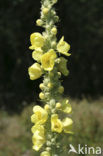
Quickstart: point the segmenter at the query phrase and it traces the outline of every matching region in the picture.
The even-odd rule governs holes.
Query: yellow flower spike
[[[72,112],[72,108],[71,105],[70,105],[68,100],[64,100],[62,106],[62,111],[69,114],[70,113]]]
[[[28,72],[31,80],[35,80],[41,77],[42,73],[43,75],[42,69],[40,65],[41,64],[35,63],[33,65],[28,68]]]
[[[70,50],[70,45],[66,42],[64,40],[64,35],[60,40],[58,44],[57,43],[57,48],[58,52],[59,52],[67,56],[69,56],[72,55],[67,52]]]
[[[38,62],[41,62],[41,58],[43,54],[43,52],[41,48],[37,48],[36,50],[32,52],[32,58]]]
[[[60,119],[58,119],[58,114],[53,114],[51,117],[51,129],[54,133],[55,132],[61,133],[63,129],[63,127],[62,123]]]
[[[40,156],[50,156],[50,153],[47,151],[45,151],[41,153]]]
[[[49,71],[53,70],[54,64],[55,64],[55,60],[57,56],[54,50],[52,49],[49,50],[49,51],[42,56],[41,61],[42,66],[44,70]]]
[[[63,129],[65,133],[72,133],[70,134],[74,133],[72,131],[72,126],[73,122],[72,119],[67,117],[68,118],[66,118],[62,121],[63,125]]]
[[[39,151],[41,147],[42,147],[45,142],[44,129],[45,128],[41,125],[36,125],[32,127],[33,136],[32,139],[33,144],[33,148],[35,151]]]
[[[51,33],[54,35],[58,34],[57,33],[57,29],[58,28],[54,27],[51,29]]]
[[[31,44],[31,46],[29,48],[32,50],[43,47],[44,43],[44,37],[39,33],[38,32],[31,34],[30,38]]]
[[[31,117],[31,121],[36,124],[36,123],[39,124],[43,124],[47,121],[48,115],[47,111],[38,105],[37,105],[33,107],[33,111],[34,113]]]
[[[43,92],[42,91],[39,95],[39,98],[42,100],[46,99],[45,98],[45,96]]]
[[[42,10],[44,15],[47,15],[49,11],[49,9],[47,8],[43,8],[43,10]]]
[[[65,57],[60,57],[60,63],[58,64],[58,68],[61,73],[65,76],[68,76],[69,72],[69,70],[67,68],[67,59],[63,58]]]
[[[61,86],[58,88],[58,91],[61,95],[64,91],[64,88],[65,87]]]

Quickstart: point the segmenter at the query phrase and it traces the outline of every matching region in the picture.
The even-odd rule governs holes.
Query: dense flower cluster
[[[42,83],[39,86],[42,91],[40,92],[39,96],[42,102],[44,102],[44,107],[37,105],[33,107],[33,115],[31,116],[31,120],[34,125],[31,129],[31,130],[33,134],[32,140],[33,144],[33,149],[36,151],[41,151],[40,156],[58,156],[58,149],[62,148],[62,146],[59,141],[58,142],[59,137],[63,137],[64,134],[71,134],[72,132],[72,126],[73,122],[69,115],[72,111],[72,109],[68,99],[63,99],[62,95],[64,91],[64,87],[61,84],[60,80],[62,73],[65,77],[69,74],[69,70],[67,68],[67,59],[63,57],[63,55],[68,56],[72,55],[69,53],[70,47],[70,45],[65,41],[63,36],[57,43],[56,33],[57,35],[57,29],[55,25],[55,24],[58,20],[58,16],[57,16],[53,6],[57,1],[58,0],[42,0],[41,15],[41,19],[36,20],[36,24],[45,28],[45,33],[44,31],[41,35],[39,32],[35,32],[31,34],[30,38],[31,46],[28,48],[32,50],[32,57],[35,61],[35,63],[28,68],[28,72],[31,80],[35,80],[39,78],[43,75],[44,78]]]

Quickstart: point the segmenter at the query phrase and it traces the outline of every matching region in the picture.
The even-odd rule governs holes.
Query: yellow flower
[[[34,49],[43,47],[44,43],[44,37],[39,33],[38,32],[31,34],[30,38],[31,44],[31,46],[29,47],[31,50],[35,50]]]
[[[50,71],[53,69],[55,61],[55,59],[57,56],[54,50],[52,49],[50,50],[42,56],[41,61],[42,67],[45,69],[43,70]]]
[[[50,156],[50,153],[47,151],[45,151],[41,153],[40,156]]]
[[[41,58],[43,54],[43,52],[41,48],[37,48],[36,50],[32,52],[32,58],[37,61],[40,62],[41,62]]]
[[[68,56],[72,55],[67,52],[70,50],[70,45],[66,42],[64,40],[64,35],[60,40],[58,44],[57,45],[57,50],[61,53],[67,56]]]
[[[65,57],[60,57],[60,63],[58,64],[58,68],[61,73],[65,76],[68,76],[69,72],[69,70],[67,68],[67,59],[63,58]]]
[[[48,115],[47,111],[38,105],[37,105],[33,107],[33,111],[34,113],[31,117],[31,121],[36,124],[36,123],[39,124],[43,124],[47,121]]]
[[[45,142],[44,129],[45,128],[41,125],[36,125],[32,127],[33,136],[32,139],[33,144],[33,148],[35,151],[39,151],[39,150],[43,145]]]
[[[41,64],[35,63],[33,65],[28,68],[28,72],[31,80],[34,80],[40,78],[43,73],[40,65]]]
[[[57,114],[53,114],[51,117],[51,130],[55,132],[61,133],[63,128],[62,123],[60,119],[58,119],[58,115]]]
[[[63,125],[63,128],[65,133],[74,133],[71,131],[73,122],[72,119],[67,117],[68,118],[66,118],[62,121]]]
[[[72,112],[72,108],[71,105],[70,105],[68,100],[63,100],[62,103],[60,110],[64,112],[64,113],[68,113],[68,114]]]

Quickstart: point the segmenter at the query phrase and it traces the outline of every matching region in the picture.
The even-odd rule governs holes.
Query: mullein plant
[[[38,106],[40,105],[35,105],[33,108],[33,114],[31,117],[31,122],[34,124],[31,130],[33,134],[32,139],[33,145],[33,149],[38,152],[39,150],[40,156],[58,156],[62,155],[61,153],[65,151],[67,145],[68,147],[67,142],[63,141],[64,138],[68,138],[72,132],[72,126],[73,122],[70,116],[72,109],[68,99],[63,99],[63,96],[64,88],[61,84],[61,80],[60,80],[62,73],[64,76],[68,76],[69,72],[67,68],[67,59],[62,56],[66,55],[64,56],[70,56],[71,54],[67,52],[70,50],[70,45],[66,42],[64,40],[64,35],[58,42],[56,36],[57,32],[57,28],[55,24],[57,21],[58,23],[59,18],[56,14],[54,7],[53,7],[56,2],[57,4],[57,0],[41,0],[41,16],[39,20],[38,18],[36,22],[37,26],[42,26],[45,30],[42,34],[38,32],[35,32],[30,35],[30,38],[31,46],[28,48],[32,50],[32,57],[35,61],[35,63],[28,68],[28,72],[31,80],[35,80],[43,76],[43,81],[39,86],[41,90],[40,94],[39,95],[40,100],[44,103],[44,107]]]

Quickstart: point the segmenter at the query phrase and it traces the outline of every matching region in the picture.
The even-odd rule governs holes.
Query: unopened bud
[[[59,103],[56,103],[56,107],[57,109],[61,108],[61,103],[57,102]]]
[[[50,108],[50,107],[47,103],[44,107],[44,109],[48,111]]]
[[[42,91],[44,88],[44,84],[42,82],[39,86],[39,87]]]
[[[57,33],[57,29],[58,28],[54,27],[51,29],[51,33],[54,35],[58,34]]]
[[[52,83],[48,83],[48,85],[47,85],[50,90],[53,86],[53,84]]]
[[[46,15],[48,14],[49,10],[48,8],[43,8],[43,14]]]
[[[58,88],[58,91],[61,95],[64,91],[64,88],[65,87],[61,86]]]
[[[41,92],[39,95],[39,97],[41,100],[45,99],[45,97],[44,93]]]
[[[43,22],[41,19],[38,19],[37,21],[36,19],[36,23],[38,26],[42,26]]]

